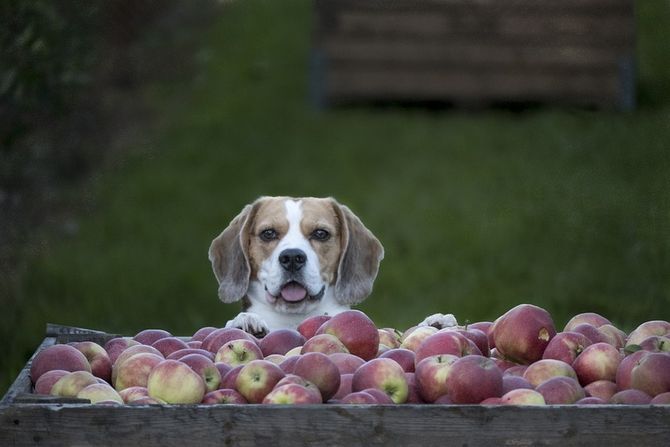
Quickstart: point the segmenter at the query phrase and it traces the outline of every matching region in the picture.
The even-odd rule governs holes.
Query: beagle
[[[282,328],[295,328],[308,316],[323,314],[334,315],[362,302],[371,292],[384,252],[380,242],[352,211],[332,198],[262,197],[245,207],[221,234],[212,241],[208,254],[218,283],[218,296],[224,303],[243,302],[243,311],[227,323],[225,327],[237,327],[261,337],[272,330]]]

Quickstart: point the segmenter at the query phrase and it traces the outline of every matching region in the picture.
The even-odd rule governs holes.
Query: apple
[[[225,363],[231,366],[235,366],[248,363],[253,360],[263,359],[262,351],[256,343],[247,339],[235,339],[227,342],[220,347],[215,356],[215,361]]]
[[[504,369],[500,367],[500,363],[496,362],[501,370],[503,371],[503,376],[516,376],[523,377],[523,375],[528,367],[528,365],[517,365],[509,367],[504,368]]]
[[[352,385],[353,373],[349,374],[340,374],[340,385],[337,391],[331,399],[335,399],[339,400],[352,392]]]
[[[329,357],[337,367],[341,374],[353,374],[356,370],[356,369],[366,362],[359,357],[349,353],[335,353],[329,355]]]
[[[374,388],[368,388],[361,391],[362,392],[366,392],[374,397],[378,404],[394,404],[393,400],[389,396],[389,395],[382,391],[378,389]]]
[[[385,352],[378,357],[383,358],[389,358],[394,360],[407,372],[414,372],[415,368],[416,362],[415,363],[416,356],[414,352],[410,350],[402,348],[394,348]]]
[[[167,357],[171,354],[177,351],[190,348],[185,342],[179,338],[175,337],[164,337],[154,342],[151,346],[155,348],[165,357]]]
[[[650,336],[645,339],[639,343],[640,348],[647,351],[654,352],[670,352],[670,338],[666,336]]]
[[[291,357],[297,356],[301,355],[302,351],[302,346],[300,346],[298,347],[292,348],[292,349],[288,351],[285,355],[286,358]]]
[[[586,397],[581,399],[574,403],[577,405],[599,405],[606,404],[609,402],[597,397],[589,396],[591,397]]]
[[[486,356],[490,356],[490,349],[488,340],[488,336],[483,331],[469,326],[467,330],[461,329],[457,329],[449,328],[462,335],[466,338],[472,341],[478,348],[482,355]]]
[[[71,345],[84,354],[91,367],[91,371],[93,375],[102,379],[107,382],[111,382],[111,377],[112,363],[106,350],[100,345],[91,341],[81,341]]]
[[[129,387],[122,390],[118,391],[119,396],[121,397],[124,403],[129,403],[135,400],[148,397],[148,390],[146,387],[136,386],[132,386],[134,387]]]
[[[448,354],[454,355],[461,357],[473,354],[482,355],[476,344],[461,334],[453,330],[442,330],[424,339],[415,352],[415,361],[417,364],[422,360],[433,355]]]
[[[416,381],[416,387],[421,400],[426,402],[431,403],[441,396],[448,393],[447,380],[452,368],[453,363],[460,357],[449,354],[442,354],[425,358],[417,364],[414,376]]]
[[[366,361],[375,358],[378,351],[380,339],[378,330],[372,320],[364,313],[358,310],[346,310],[335,315],[324,323],[317,330],[315,335],[324,334],[334,335],[342,342],[349,352],[360,357]]]
[[[310,390],[303,386],[296,383],[289,383],[278,387],[276,387],[265,396],[262,402],[264,404],[318,404],[322,403],[321,395],[314,392],[314,390]]]
[[[220,328],[213,331],[208,335],[205,338],[202,342],[201,348],[209,351],[213,353],[217,353],[221,346],[233,340],[244,339],[251,341],[257,344],[257,339],[246,332],[238,328]]]
[[[592,312],[584,312],[586,313],[581,313],[574,316],[567,322],[565,327],[563,331],[572,331],[574,327],[580,324],[584,323],[589,324],[597,328],[604,325],[611,325],[611,323],[608,319],[604,317],[599,314]]]
[[[646,393],[640,390],[634,389],[626,389],[616,393],[610,398],[609,403],[612,404],[637,405],[646,405],[651,403],[652,397]]]
[[[352,381],[352,389],[354,392],[361,391],[368,388],[377,388],[389,395],[394,403],[403,403],[407,400],[408,392],[408,385],[404,370],[398,363],[389,358],[377,358],[369,361],[358,368],[354,374]]]
[[[156,365],[164,361],[163,357],[152,353],[142,352],[132,356],[121,363],[116,371],[117,372],[114,384],[115,389],[119,391],[129,387],[138,386],[146,387],[150,373]]]
[[[390,328],[382,328],[378,329],[380,344],[386,346],[391,349],[398,348],[400,345],[400,341],[399,337],[397,333],[394,329]]]
[[[111,380],[111,384],[115,385],[119,369],[122,364],[129,358],[137,354],[142,353],[150,353],[158,356],[163,358],[163,355],[156,349],[148,345],[139,344],[137,345],[131,346],[124,350],[118,357],[112,368]]]
[[[487,321],[477,322],[468,324],[465,328],[466,330],[475,329],[482,331],[487,336],[489,349],[493,349],[495,347],[492,334],[491,329],[493,325],[493,322]]]
[[[98,383],[95,377],[89,371],[75,371],[73,372],[69,372],[56,381],[51,388],[50,393],[51,395],[63,397],[74,397],[85,387],[93,384]]]
[[[283,355],[277,354],[271,354],[269,355],[264,357],[265,360],[270,361],[278,365],[279,365],[287,358]]]
[[[214,362],[215,355],[209,351],[198,348],[187,348],[185,349],[181,349],[173,352],[166,357],[166,359],[178,360],[187,355],[192,354],[201,354],[207,357]]]
[[[160,329],[145,329],[136,334],[133,339],[138,342],[145,345],[151,345],[159,339],[168,337],[172,337],[172,334],[164,330]]]
[[[655,396],[651,401],[650,404],[655,405],[670,405],[670,392],[665,392]]]
[[[643,391],[652,397],[652,398],[659,394],[670,391],[670,353],[660,352],[652,352],[647,355],[643,356],[632,369],[631,374],[631,388]]]
[[[235,384],[235,389],[250,403],[261,403],[265,397],[285,375],[281,368],[273,363],[262,359],[257,359],[249,362],[242,367],[237,376]]]
[[[275,386],[275,388],[288,384],[296,384],[301,386],[314,393],[318,398],[319,403],[323,401],[320,390],[318,388],[313,382],[307,380],[302,377],[295,374],[286,374]]]
[[[587,337],[592,343],[596,343],[607,342],[608,338],[605,334],[601,332],[594,326],[590,324],[586,323],[581,323],[572,328],[572,331],[575,332],[580,333]]]
[[[296,363],[300,356],[298,355],[294,355],[296,356],[286,356],[286,358],[279,365],[282,370],[286,373],[292,373]]]
[[[512,370],[512,372],[521,370],[525,371],[526,365],[520,365],[517,363],[504,359],[492,356],[491,358],[493,359],[500,370],[504,373],[508,371],[508,370]],[[496,350],[495,349],[490,351],[492,352]],[[521,366],[522,368],[518,368]]]
[[[335,353],[350,353],[346,347],[338,338],[333,335],[323,333],[325,334],[319,334],[314,336],[305,342],[300,351],[302,355],[309,352],[320,352],[327,355]]]
[[[197,341],[189,340],[191,341],[186,341],[188,348],[197,349],[201,349],[202,343],[201,341]]]
[[[487,405],[491,406],[491,405],[495,406],[503,404],[502,403],[502,399],[499,397],[491,397],[484,400],[479,404],[482,405]]]
[[[332,317],[328,315],[315,315],[306,318],[298,325],[297,330],[305,339],[308,339],[315,335],[316,331],[327,321]]]
[[[418,389],[415,373],[410,373],[406,372],[405,375],[408,386],[408,395],[406,403],[412,403],[417,404],[426,403],[420,395]]]
[[[221,379],[223,381],[223,377],[233,368],[231,366],[226,364],[222,362],[214,362],[215,367],[218,369]]]
[[[518,389],[522,388],[529,389],[535,389],[525,378],[519,376],[509,375],[503,375],[503,380],[502,395],[514,389]]]
[[[622,358],[622,356],[618,349],[607,343],[603,342],[599,342],[586,347],[577,357],[574,361],[572,365],[581,384],[585,386],[594,381],[599,380],[607,380],[614,381],[616,377],[616,373]]]
[[[623,348],[626,343],[627,336],[625,332],[610,324],[605,324],[597,328],[597,329],[605,339],[604,341],[612,345],[617,348]]]
[[[503,395],[500,402],[503,405],[547,405],[542,394],[537,391],[530,389],[514,389]]]
[[[201,342],[211,333],[217,329],[216,327],[208,326],[198,329],[191,337],[191,341],[197,341]]]
[[[419,326],[417,327],[411,328],[406,331],[401,339],[401,343],[400,348],[407,349],[415,352],[424,340],[430,336],[438,332],[438,328],[431,326]]]
[[[584,387],[587,396],[597,397],[605,401],[609,401],[614,394],[618,391],[617,384],[614,382],[607,380],[597,380],[590,383]]]
[[[219,389],[236,389],[236,380],[238,375],[240,371],[244,365],[238,365],[231,368],[227,373],[223,374],[220,384]],[[220,363],[215,363],[216,365]]]
[[[385,345],[380,343],[378,346],[378,348],[377,353],[375,357],[379,357],[385,352],[391,349],[393,349]]]
[[[205,394],[201,403],[206,405],[219,404],[247,404],[248,402],[242,395],[235,390],[226,388],[227,389],[221,389],[215,390]]]
[[[318,352],[310,352],[299,357],[294,366],[293,373],[315,384],[321,393],[324,403],[335,395],[339,388],[340,374],[339,370],[335,363],[325,354]]]
[[[178,360],[187,365],[197,373],[199,374],[205,383],[206,387],[206,392],[210,392],[219,388],[221,377],[219,370],[211,359],[201,354],[194,353],[185,356]]]
[[[30,368],[30,377],[34,385],[40,376],[48,371],[58,369],[70,372],[79,371],[84,371],[91,372],[91,367],[86,357],[78,350],[72,346],[64,344],[55,344],[40,350],[32,360]]]
[[[37,394],[49,395],[52,387],[60,378],[69,373],[69,371],[63,370],[50,370],[40,376],[38,380],[35,383],[34,389],[34,393]]]
[[[76,397],[82,399],[88,399],[93,404],[105,401],[114,401],[120,404],[125,403],[117,391],[108,384],[95,383],[87,386],[78,392]]]
[[[548,359],[543,359],[531,364],[530,364],[522,376],[534,387],[538,387],[543,382],[553,377],[560,376],[569,377],[576,380],[577,376],[575,370],[568,364],[560,360]]]
[[[376,404],[378,403],[374,396],[366,392],[362,391],[353,392],[343,397],[340,402],[343,404]]]
[[[565,331],[556,334],[551,340],[546,347],[543,354],[543,359],[551,359],[560,360],[566,363],[571,364],[578,355],[588,346],[592,344],[591,340],[583,334],[581,333],[569,331]]]
[[[575,378],[563,376],[555,376],[539,384],[535,390],[543,396],[546,404],[553,405],[559,405],[572,404],[586,397],[584,390]]]
[[[496,350],[505,358],[521,364],[529,364],[541,359],[545,348],[556,333],[553,321],[550,314],[544,309],[531,304],[520,304],[509,310],[497,319],[491,329]]]
[[[194,371],[186,364],[176,360],[163,360],[154,367],[148,377],[147,386],[149,396],[155,399],[159,399],[169,404],[193,404],[201,402],[206,392],[206,386],[204,381],[200,375]]]
[[[264,357],[273,354],[279,354],[283,355],[291,349],[305,344],[306,338],[298,331],[291,329],[280,329],[269,332],[266,336],[260,340],[259,345]]]
[[[648,321],[641,324],[629,334],[626,344],[626,346],[634,345],[638,345],[645,339],[651,336],[666,336],[670,335],[670,322],[661,320],[651,320],[653,321]]]
[[[111,339],[105,343],[104,348],[107,352],[112,366],[116,361],[118,356],[127,348],[131,346],[141,344],[129,337],[116,337]]]
[[[502,373],[493,360],[487,357],[479,355],[468,355],[455,360],[446,379],[446,383],[449,396],[455,404],[471,404],[478,403],[487,398],[492,397],[500,397],[502,394]]]
[[[620,363],[615,376],[615,381],[618,391],[631,388],[632,368],[637,365],[642,358],[650,353],[650,351],[640,350],[625,356]]]

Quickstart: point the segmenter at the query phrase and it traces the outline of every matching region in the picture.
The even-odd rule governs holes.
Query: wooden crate
[[[314,30],[311,60],[311,85],[313,101],[320,106],[365,102],[443,102],[467,105],[506,103],[550,103],[583,105],[629,110],[635,107],[635,34],[634,5],[632,0],[341,0],[314,0]]]
[[[223,445],[246,446],[266,445],[279,446],[313,445],[344,446],[434,445],[591,446],[661,446],[670,443],[670,406],[552,406],[538,407],[459,405],[313,405],[287,406],[249,405],[175,405],[117,406],[92,405],[75,400],[43,399],[30,394],[29,361],[0,403],[0,446],[30,445],[79,446],[196,446]],[[38,350],[58,342],[90,340],[102,343],[114,336],[108,334],[50,326],[48,335]]]

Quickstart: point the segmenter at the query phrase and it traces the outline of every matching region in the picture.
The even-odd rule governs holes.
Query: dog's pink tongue
[[[283,299],[290,302],[295,302],[303,300],[307,294],[307,290],[299,284],[295,283],[289,283],[282,288],[280,293]]]

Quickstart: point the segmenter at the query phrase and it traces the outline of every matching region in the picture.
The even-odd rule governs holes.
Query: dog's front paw
[[[436,313],[425,318],[418,326],[432,326],[438,329],[448,328],[453,327],[457,327],[458,325],[457,321],[453,314],[446,314]]]
[[[233,319],[227,322],[225,327],[229,327],[238,328],[259,338],[263,337],[269,333],[269,328],[260,316],[254,313],[248,312],[241,312]]]

